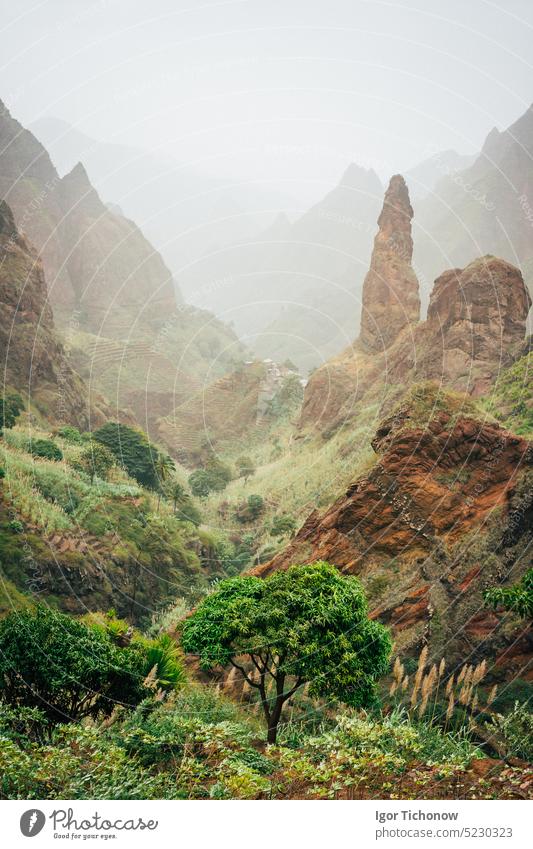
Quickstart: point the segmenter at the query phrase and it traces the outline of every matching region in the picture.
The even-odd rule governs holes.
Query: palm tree
[[[181,505],[189,499],[189,495],[186,489],[183,485],[176,481],[172,486],[170,492],[171,499],[172,497],[174,513],[176,513],[178,504]]]
[[[159,453],[154,464],[154,469],[159,483],[158,496],[157,511],[159,512],[161,493],[161,487],[175,468],[174,462],[168,455]]]

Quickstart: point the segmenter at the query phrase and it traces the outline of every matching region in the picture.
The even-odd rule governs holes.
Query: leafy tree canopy
[[[185,651],[198,655],[203,668],[231,664],[240,670],[250,685],[258,689],[268,729],[268,742],[275,742],[283,706],[299,687],[308,681],[311,695],[336,697],[350,705],[367,707],[375,698],[375,682],[388,668],[392,643],[387,630],[379,623],[369,619],[366,599],[360,583],[356,577],[343,577],[333,565],[323,562],[304,566],[293,566],[287,570],[274,573],[263,580],[253,576],[234,577],[222,582],[217,591],[205,598],[183,627],[182,644]]]
[[[195,497],[205,498],[212,492],[219,492],[224,490],[232,478],[232,473],[230,468],[216,457],[212,455],[207,461],[204,468],[197,470],[190,475],[188,480],[191,491]]]
[[[211,477],[208,472],[203,469],[198,469],[191,474],[188,480],[191,491],[193,495],[199,498],[207,498],[209,494],[213,491]]]
[[[222,491],[233,478],[233,474],[230,467],[214,455],[211,455],[205,464],[205,469],[210,476],[212,483],[212,489],[218,491]]]

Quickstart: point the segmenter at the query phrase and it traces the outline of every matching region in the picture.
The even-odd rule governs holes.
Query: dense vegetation
[[[180,662],[164,642],[157,655],[157,677],[166,679],[164,687],[154,682],[150,674],[141,682],[139,677],[130,706],[121,699],[110,709],[104,699],[101,713],[95,710],[82,723],[69,714],[62,723],[34,701],[0,701],[0,798],[152,799],[385,798],[526,798],[532,781],[521,763],[482,759],[488,746],[476,736],[482,725],[505,746],[509,756],[531,758],[533,743],[532,716],[517,704],[505,717],[494,713],[488,722],[481,711],[476,721],[461,721],[461,712],[444,725],[435,714],[439,676],[444,673],[425,667],[425,656],[420,656],[417,695],[382,692],[383,703],[367,711],[341,708],[337,702],[318,701],[303,689],[280,728],[276,745],[266,745],[253,689],[239,693],[227,681],[225,696],[214,684],[186,682]],[[59,623],[71,633],[80,627],[83,640],[97,638],[96,645],[119,646],[126,636],[134,643],[130,630],[113,616],[96,615],[83,622]],[[479,688],[484,670],[464,666],[460,673],[456,694],[474,681]],[[71,687],[69,676],[80,662],[76,648],[64,655],[60,676]],[[41,617],[52,626],[61,620],[38,611],[25,617],[33,623]],[[139,636],[144,670],[153,662],[145,656],[147,639]],[[403,681],[404,669],[397,661],[392,682]],[[104,667],[94,689],[108,685]],[[8,630],[22,626],[21,619],[12,621]],[[430,700],[426,680],[433,680]],[[164,618],[155,627],[160,631]],[[92,703],[97,707],[96,691]]]
[[[154,467],[155,491],[137,484],[106,445],[70,426],[53,433],[28,424],[22,416],[21,423],[5,430],[0,445],[0,572],[1,578],[0,611],[27,604],[35,594],[50,605],[74,611],[114,606],[119,612],[137,621],[148,621],[153,611],[182,596],[193,602],[208,588],[210,581],[232,573],[233,547],[223,535],[215,536],[199,528],[203,518],[196,502],[172,465],[167,470],[164,451],[157,454],[165,462],[164,482],[158,462]],[[91,568],[91,580],[87,579],[87,563],[102,565],[98,573]],[[134,435],[134,443],[146,447],[148,441]],[[141,462],[141,476],[146,468]]]
[[[137,634],[130,635],[127,625],[111,616],[88,624],[40,605],[33,610],[14,611],[0,622],[0,698],[11,707],[38,710],[43,719],[43,727],[110,715],[117,704],[135,706],[147,695],[147,676],[155,688],[169,689],[182,681],[183,673],[176,647],[169,645],[168,638],[149,639]]]

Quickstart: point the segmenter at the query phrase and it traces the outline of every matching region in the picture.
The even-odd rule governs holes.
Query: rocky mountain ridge
[[[233,331],[211,314],[177,300],[173,280],[160,255],[133,222],[103,203],[80,162],[61,179],[45,148],[29,131],[20,125],[0,102],[0,195],[11,205],[16,223],[40,256],[57,327],[68,339],[72,365],[90,387],[112,399],[117,409],[131,409],[145,430],[156,431],[158,417],[168,414],[191,393],[196,391],[207,373],[217,378],[243,357],[243,349]]]
[[[102,423],[112,412],[101,397],[89,392],[88,388],[72,367],[55,327],[41,261],[26,239],[17,229],[11,210],[4,201],[0,201],[0,355],[3,386],[19,391],[29,399],[30,406],[36,408],[52,422],[67,422],[85,430]]]
[[[400,396],[404,387],[425,379],[438,380],[446,386],[474,396],[485,394],[501,370],[509,366],[525,352],[526,323],[531,304],[531,299],[519,270],[504,260],[489,255],[477,259],[463,269],[450,269],[437,278],[430,299],[427,320],[416,323],[419,306],[417,280],[411,265],[411,227],[407,189],[400,177],[392,180],[404,193],[402,213],[391,220],[386,213],[389,205],[386,197],[370,271],[366,279],[363,294],[361,336],[339,356],[326,363],[312,375],[306,388],[300,426],[328,432],[348,421],[365,405],[377,403],[384,414]],[[396,242],[408,245],[400,255],[389,247]]]

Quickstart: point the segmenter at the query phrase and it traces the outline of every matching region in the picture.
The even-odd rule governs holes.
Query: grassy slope
[[[533,436],[533,353],[530,352],[515,363],[500,375],[491,394],[484,402],[485,408],[503,423],[508,428],[521,435],[529,437]]]
[[[191,599],[209,587],[210,569],[216,573],[217,565],[200,532],[189,523],[181,522],[174,516],[171,505],[162,500],[159,506],[155,494],[145,490],[118,468],[113,469],[108,482],[95,479],[95,483],[69,465],[85,447],[54,438],[64,455],[63,461],[55,462],[34,457],[26,451],[29,432],[27,424],[7,431],[0,443],[0,465],[6,474],[1,483],[0,512],[0,559],[5,586],[0,596],[0,611],[24,602],[21,593],[42,594],[49,602],[72,610],[117,607],[122,613],[144,618],[155,608],[183,595]],[[32,427],[32,439],[47,438],[50,434]]]

